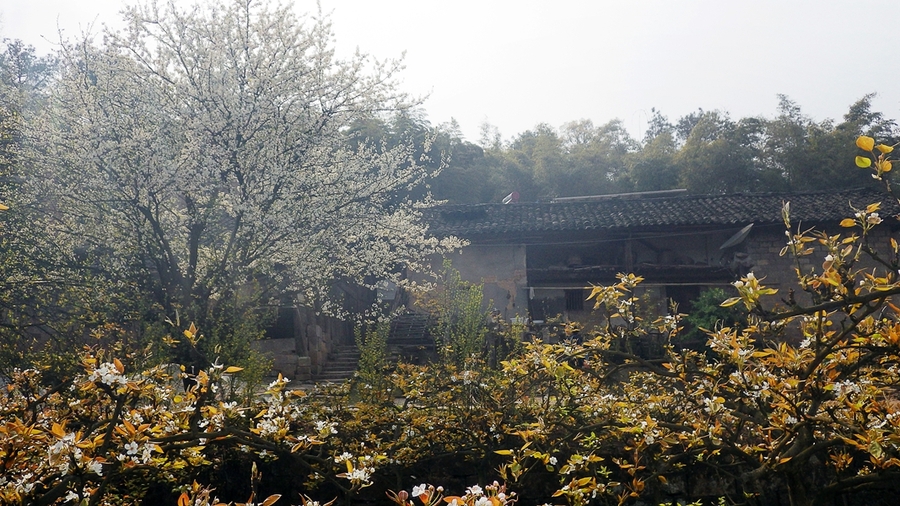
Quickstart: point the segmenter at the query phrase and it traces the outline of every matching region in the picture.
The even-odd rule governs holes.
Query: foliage
[[[364,332],[362,327],[357,327],[355,335],[356,345],[360,352],[360,358],[357,366],[356,379],[363,391],[383,391],[386,387],[386,369],[388,365],[387,346],[387,340],[390,333],[390,322],[385,321],[367,327]]]
[[[823,255],[822,271],[798,270],[798,285],[811,294],[811,306],[767,307],[774,292],[752,273],[735,283],[739,295],[724,302],[726,306],[742,303],[749,313],[749,326],[711,328],[708,354],[669,347],[664,361],[651,361],[619,351],[613,344],[628,334],[628,309],[634,300],[627,285],[595,289],[592,296],[615,311],[623,325],[609,327],[585,345],[586,367],[568,372],[560,360],[551,360],[546,347],[533,347],[521,361],[513,361],[523,378],[535,376],[530,364],[537,364],[580,387],[568,420],[549,425],[546,414],[539,429],[516,450],[505,452],[513,458],[506,469],[514,479],[530,466],[534,471],[549,465],[551,452],[570,453],[563,475],[576,475],[561,492],[574,504],[583,504],[601,493],[622,504],[635,497],[662,499],[674,478],[682,484],[686,472],[718,482],[717,490],[734,502],[769,505],[785,494],[792,505],[817,504],[840,493],[857,493],[868,488],[894,487],[898,474],[896,373],[900,352],[898,325],[900,310],[887,299],[900,291],[898,284],[898,245],[891,239],[889,255],[880,257],[871,238],[882,220],[874,203],[841,223],[859,233],[847,237],[807,231],[790,234],[784,252],[800,257]],[[857,161],[883,179],[889,175],[891,147],[862,136],[858,145],[868,153],[869,163]],[[672,337],[678,334],[677,318],[668,317],[656,323]],[[540,398],[562,400],[563,385]],[[790,231],[790,211],[786,204],[785,221]],[[801,334],[796,341],[789,340],[793,331]],[[604,462],[610,467],[586,469]],[[873,270],[866,257],[882,268]],[[610,386],[609,378],[621,380]]]
[[[691,302],[691,310],[682,320],[686,327],[679,335],[682,340],[692,341],[705,338],[707,332],[723,327],[735,328],[739,329],[746,325],[746,318],[740,311],[732,307],[724,307],[720,304],[729,297],[722,288],[714,288],[703,291],[697,299]]]
[[[50,390],[42,385],[39,372],[32,370],[15,371],[7,386],[0,407],[3,423],[1,456],[6,470],[0,485],[0,496],[5,504],[52,504],[83,500],[91,504],[107,504],[117,496],[137,493],[150,481],[167,484],[174,489],[204,468],[216,465],[216,458],[238,459],[242,453],[262,463],[273,455],[325,473],[335,482],[342,475],[348,483],[339,487],[348,493],[368,483],[368,471],[354,460],[345,473],[335,473],[315,451],[335,433],[334,424],[326,419],[316,419],[291,401],[298,393],[285,390],[286,380],[279,378],[246,405],[226,399],[226,387],[243,369],[216,364],[196,374],[172,372],[171,367],[159,366],[148,370],[131,372],[123,362],[101,350],[91,350],[83,360],[84,373]],[[194,327],[184,331],[186,339],[195,340],[199,335]],[[181,390],[182,377],[190,388]],[[226,458],[223,450],[238,452]],[[358,462],[375,459],[372,454]]]
[[[443,487],[434,487],[433,485],[421,484],[412,488],[411,492],[402,491],[398,493],[389,492],[388,496],[394,503],[400,506],[416,506],[416,502],[411,499],[418,499],[423,506],[430,506],[446,503],[452,506],[500,506],[511,505],[516,502],[515,493],[507,493],[506,488],[495,481],[492,485],[488,485],[483,488],[479,486],[468,487],[465,494],[461,496],[444,496]]]
[[[445,362],[461,367],[468,361],[474,359],[482,359],[485,348],[485,337],[487,333],[486,315],[482,308],[483,296],[483,287],[479,284],[473,284],[462,280],[459,273],[445,260],[442,279],[436,302],[437,322],[433,333],[439,353]]]

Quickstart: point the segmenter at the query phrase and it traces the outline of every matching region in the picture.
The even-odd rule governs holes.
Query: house
[[[556,316],[583,321],[590,318],[591,303],[584,300],[593,285],[614,283],[618,273],[635,273],[645,278],[640,295],[661,315],[671,300],[679,304],[679,311],[686,312],[703,289],[717,286],[728,287],[738,276],[751,272],[784,295],[794,281],[794,259],[779,254],[787,242],[782,215],[783,203],[790,202],[791,229],[817,227],[838,234],[840,220],[869,204],[881,201],[884,222],[874,240],[887,245],[888,236],[895,233],[899,223],[886,217],[900,214],[898,203],[881,190],[849,189],[837,191],[775,194],[688,195],[680,191],[655,192],[560,199],[551,202],[436,206],[423,213],[432,233],[438,237],[454,235],[468,240],[470,244],[451,257],[453,265],[467,281],[483,283],[486,303],[508,320],[529,317],[538,322]],[[800,267],[821,263],[822,255],[801,258]]]

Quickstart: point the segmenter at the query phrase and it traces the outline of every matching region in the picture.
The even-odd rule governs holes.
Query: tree
[[[566,166],[562,146],[562,141],[554,128],[547,124],[539,124],[533,129],[522,133],[511,141],[506,152],[504,167],[510,188],[515,188],[527,200],[531,200],[559,196],[560,186],[564,179]]]
[[[859,187],[873,184],[869,175],[862,171],[846,171],[846,160],[854,156],[853,141],[860,134],[875,135],[891,144],[896,126],[890,121],[884,119],[882,114],[870,111],[872,95],[868,95],[851,105],[842,122],[836,125],[830,120],[816,122],[802,114],[800,107],[786,96],[779,95],[779,116],[767,122],[762,160],[767,169],[782,179],[784,189],[797,190],[819,190],[844,187]]]
[[[367,141],[391,149],[410,144],[416,147],[416,158],[429,177],[406,195],[420,200],[426,198],[430,192],[437,200],[446,200],[453,203],[477,203],[495,200],[500,191],[490,181],[490,175],[482,148],[464,140],[455,119],[448,123],[432,126],[421,109],[399,111],[390,117],[374,117],[355,122],[349,131],[352,143]]]
[[[362,141],[351,148],[344,131],[354,122],[382,111],[407,109],[411,101],[393,88],[399,61],[378,62],[358,53],[347,61],[334,57],[329,23],[325,17],[296,17],[290,6],[235,0],[182,10],[176,5],[139,4],[124,11],[126,31],[106,34],[101,45],[88,40],[62,45],[61,71],[43,115],[31,125],[34,166],[29,175],[28,198],[45,213],[39,225],[59,253],[84,257],[113,284],[132,283],[151,296],[143,311],[195,321],[209,331],[205,351],[227,342],[242,342],[260,332],[258,324],[242,330],[241,323],[260,319],[260,308],[281,297],[318,304],[318,309],[340,313],[340,302],[328,289],[334,280],[348,280],[370,286],[385,278],[399,281],[401,265],[419,267],[423,255],[442,249],[417,220],[417,202],[394,197],[418,184],[425,175],[410,143],[384,149]]]
[[[728,193],[740,191],[759,190],[765,187],[758,162],[759,142],[762,132],[762,121],[756,118],[745,118],[737,122],[718,112],[706,112],[701,115],[691,130],[676,158],[676,163],[682,167],[681,184],[694,193]],[[679,124],[679,129],[688,122],[683,119]]]
[[[91,308],[91,302],[104,299],[104,292],[84,290],[91,271],[83,269],[74,269],[76,262],[70,257],[61,257],[46,245],[44,232],[34,230],[35,211],[21,192],[31,161],[26,147],[29,135],[28,127],[45,104],[55,75],[56,61],[54,57],[37,55],[34,48],[16,40],[4,40],[0,54],[0,204],[14,209],[0,215],[0,374],[7,374],[13,369],[27,363],[41,362],[57,371],[61,368],[71,369],[72,363],[65,365],[58,352],[66,348],[71,352],[71,342],[62,346],[53,338],[61,333],[86,334],[86,328],[97,322]],[[128,299],[123,290],[121,299]]]
[[[671,131],[663,131],[657,135],[647,140],[640,150],[632,154],[627,158],[628,170],[628,177],[634,191],[649,191],[674,189],[678,187],[680,172],[680,167],[675,163],[676,149],[675,141]]]
[[[559,196],[592,195],[614,193],[629,189],[625,176],[627,156],[637,150],[637,144],[629,135],[620,120],[613,120],[596,128],[589,119],[565,124],[562,129],[563,146],[567,160],[565,176],[559,183]]]

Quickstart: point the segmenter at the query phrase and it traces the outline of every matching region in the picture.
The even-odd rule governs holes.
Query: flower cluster
[[[474,485],[467,488],[465,494],[458,496],[445,496],[443,487],[425,484],[415,485],[409,493],[405,491],[396,492],[388,491],[388,497],[396,504],[400,506],[417,506],[415,499],[423,506],[435,506],[443,504],[450,506],[502,506],[513,505],[517,501],[515,492],[508,492],[505,485],[501,485],[496,481],[484,487]]]

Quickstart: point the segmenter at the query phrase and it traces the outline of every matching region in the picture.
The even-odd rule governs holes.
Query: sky
[[[426,98],[423,107],[433,125],[456,119],[466,139],[477,143],[483,123],[495,126],[506,140],[543,122],[557,128],[570,121],[589,119],[597,125],[619,118],[633,136],[641,138],[654,107],[673,121],[700,108],[729,112],[732,118],[777,115],[778,94],[788,95],[813,120],[840,119],[852,103],[869,93],[877,93],[872,107],[889,118],[900,118],[900,66],[896,65],[895,27],[900,19],[900,2],[893,0],[453,0],[294,0],[298,12],[321,10],[331,16],[339,56],[358,49],[379,59],[402,58],[406,67],[400,77],[403,91]],[[51,50],[59,28],[73,36],[88,26],[115,25],[123,0],[0,0],[0,37],[22,39],[43,53]]]

